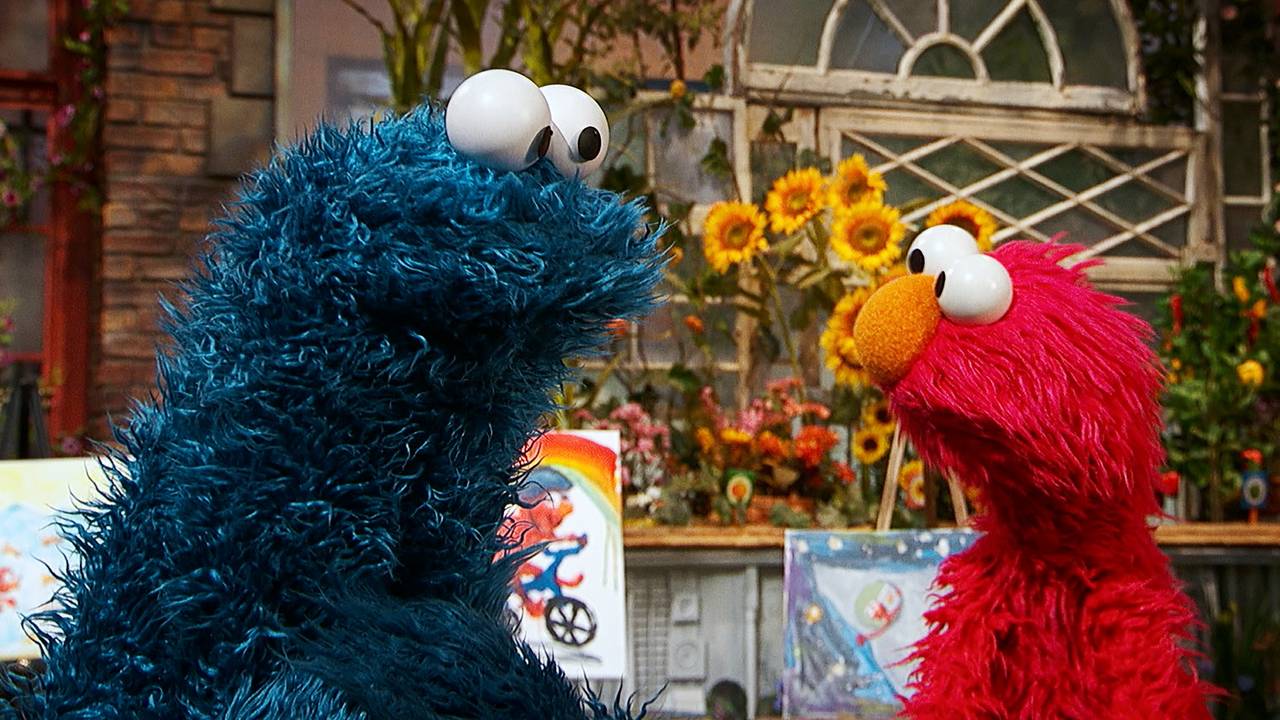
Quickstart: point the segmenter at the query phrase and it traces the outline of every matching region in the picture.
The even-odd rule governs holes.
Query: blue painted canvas
[[[927,609],[939,563],[945,558],[968,547],[976,536],[968,530],[864,532],[788,531],[785,552],[785,658],[783,689],[784,716],[809,719],[857,717],[861,720],[890,720],[898,715],[913,665],[905,662],[913,644],[925,635],[924,613]]]

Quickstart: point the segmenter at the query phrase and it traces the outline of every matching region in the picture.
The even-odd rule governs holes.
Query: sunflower
[[[855,433],[853,441],[853,450],[854,456],[862,466],[871,465],[883,458],[888,449],[888,441],[885,434],[874,430],[862,429]]]
[[[924,223],[926,227],[941,225],[953,225],[961,228],[974,237],[981,251],[986,252],[992,248],[992,237],[997,228],[997,224],[989,212],[967,201],[957,200],[931,212]]]
[[[892,413],[886,400],[882,399],[864,407],[862,414],[862,421],[864,425],[883,433],[892,432],[895,422]]]
[[[839,208],[848,207],[866,201],[881,202],[887,186],[881,174],[870,171],[863,155],[853,155],[839,163],[835,173],[828,186],[828,201],[832,207]]]
[[[775,181],[765,200],[765,208],[769,214],[771,231],[790,235],[800,229],[821,210],[825,180],[815,167],[798,170],[792,170]]]
[[[898,259],[902,253],[900,242],[905,232],[898,210],[874,201],[866,201],[837,211],[830,245],[843,259],[858,264],[864,271],[874,272]]]
[[[879,273],[873,278],[875,288],[879,288],[900,277],[906,276],[909,273],[905,263],[899,262],[882,267]]]
[[[921,460],[914,460],[903,464],[898,476],[898,483],[904,492],[907,507],[914,510],[924,509],[925,504],[924,469]]]
[[[704,226],[704,253],[709,264],[716,272],[725,273],[734,264],[750,260],[753,255],[768,248],[764,235],[766,217],[755,204],[728,201],[717,203],[709,211]]]
[[[853,338],[853,331],[856,318],[871,295],[865,288],[859,288],[844,296],[835,307],[820,340],[820,345],[825,353],[827,366],[834,371],[836,382],[851,386],[858,386],[866,383],[866,376],[857,356]]]

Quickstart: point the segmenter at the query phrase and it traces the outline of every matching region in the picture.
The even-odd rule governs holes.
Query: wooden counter
[[[627,527],[624,531],[624,544],[629,549],[761,549],[782,548],[786,530],[772,526],[752,525],[737,527],[709,526],[677,526]],[[1238,523],[1179,523],[1159,526],[1156,530],[1156,541],[1163,546],[1280,547],[1280,523],[1264,523],[1253,525]],[[852,529],[870,531],[870,527]]]

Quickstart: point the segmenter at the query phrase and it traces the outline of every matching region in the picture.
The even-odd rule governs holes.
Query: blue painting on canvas
[[[785,654],[783,693],[785,717],[811,719],[856,717],[862,720],[888,720],[897,717],[914,664],[903,662],[910,654],[912,645],[926,633],[923,615],[929,603],[938,566],[944,558],[968,548],[976,536],[966,529],[874,533],[864,532],[792,531],[787,534],[785,564]]]

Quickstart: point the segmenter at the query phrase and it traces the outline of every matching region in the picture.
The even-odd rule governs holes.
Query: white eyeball
[[[947,269],[954,262],[963,257],[981,254],[977,242],[969,233],[959,227],[951,225],[939,225],[926,229],[917,235],[907,252],[907,265],[910,272],[917,274],[921,273],[936,276]]]
[[[540,88],[550,108],[554,133],[549,154],[554,165],[561,174],[568,178],[588,176],[603,164],[609,145],[609,128],[606,115],[597,102],[586,92],[568,85],[551,85]]]
[[[1011,305],[1013,293],[1010,277],[1005,267],[994,257],[982,253],[960,258],[936,276],[935,290],[942,313],[952,321],[967,325],[982,325],[994,323],[1003,317]]]
[[[518,171],[528,168],[547,153],[552,133],[550,109],[541,91],[531,80],[515,72],[502,69],[482,71],[466,79],[453,93],[446,108],[445,127],[449,141],[459,154],[487,167],[502,171]]]

